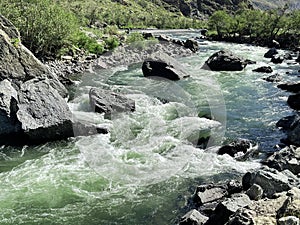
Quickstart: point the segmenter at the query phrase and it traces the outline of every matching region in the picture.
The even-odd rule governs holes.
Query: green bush
[[[22,1],[18,0],[1,0],[0,5],[0,9],[1,13],[13,22],[15,26],[19,29],[21,36],[22,43],[31,50],[34,54],[39,56],[52,55],[56,55],[59,50],[70,40],[70,38],[79,27],[77,20],[73,13],[62,7],[54,1],[50,0],[26,0]]]
[[[82,32],[78,32],[73,38],[72,43],[78,48],[86,50],[91,53],[98,54],[98,55],[103,53],[104,51],[104,46],[98,43],[96,39],[93,38],[88,36],[84,33]]]
[[[111,36],[105,40],[106,48],[106,49],[111,50],[119,46],[119,42],[118,38],[114,36]]]
[[[127,37],[126,39],[126,43],[129,43],[127,44],[139,41],[144,41],[144,38],[142,34],[138,32],[132,32],[134,33],[130,33]]]

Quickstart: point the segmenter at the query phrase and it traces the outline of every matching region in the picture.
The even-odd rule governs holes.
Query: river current
[[[50,143],[33,147],[12,148],[2,146],[0,154],[0,181],[1,185],[0,200],[0,224],[20,224],[107,225],[111,224],[130,225],[175,224],[178,217],[183,215],[185,205],[196,186],[201,183],[236,178],[247,171],[260,166],[258,159],[242,162],[225,155],[220,157],[214,153],[214,146],[240,138],[246,138],[259,143],[261,151],[273,151],[275,146],[284,135],[275,125],[280,118],[289,115],[290,111],[286,104],[288,94],[276,88],[276,84],[266,82],[262,78],[267,75],[251,72],[257,67],[269,64],[287,80],[297,79],[291,75],[286,75],[286,71],[293,71],[293,65],[286,64],[274,65],[262,56],[268,49],[247,45],[222,43],[203,41],[199,52],[192,56],[175,59],[191,76],[186,79],[176,82],[144,78],[141,69],[141,64],[117,67],[95,73],[85,74],[75,93],[75,99],[69,104],[76,117],[81,120],[96,122],[110,129],[110,134],[101,134],[88,137],[77,137],[70,140]],[[136,102],[136,111],[130,114],[115,115],[109,120],[98,114],[92,113],[89,108],[88,91],[91,87],[99,87],[121,92]],[[257,61],[257,65],[248,65],[244,71],[236,72],[214,72],[200,69],[206,59],[216,51],[222,49],[228,49],[245,58]],[[212,135],[207,149],[203,150],[197,145],[198,135],[205,137]],[[178,38],[186,38],[182,33]]]

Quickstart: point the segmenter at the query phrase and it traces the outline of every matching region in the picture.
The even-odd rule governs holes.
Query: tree
[[[209,24],[208,24],[210,29],[217,31],[219,38],[223,38],[224,35],[228,35],[232,32],[234,24],[234,21],[231,15],[229,15],[226,11],[222,10],[220,10],[215,12],[214,12],[210,18],[209,19]]]

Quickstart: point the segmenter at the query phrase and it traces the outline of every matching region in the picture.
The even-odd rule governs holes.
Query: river
[[[0,180],[1,184],[0,201],[0,224],[20,224],[107,225],[111,224],[126,225],[176,224],[176,219],[184,213],[184,207],[197,184],[239,177],[242,173],[260,166],[258,159],[242,162],[237,161],[227,155],[219,156],[214,153],[214,145],[240,138],[246,138],[259,143],[259,148],[263,151],[273,151],[275,146],[284,135],[275,126],[276,122],[284,116],[289,115],[290,111],[286,104],[288,94],[276,88],[276,84],[265,82],[262,78],[266,75],[252,72],[252,69],[271,63],[262,56],[268,49],[246,45],[211,42],[203,41],[199,52],[193,56],[176,59],[192,77],[176,82],[170,82],[143,78],[140,64],[129,66],[122,66],[92,74],[86,73],[75,94],[75,99],[69,104],[77,118],[102,124],[112,131],[108,134],[103,134],[87,137],[77,137],[70,140],[50,143],[33,147],[12,148],[2,146],[0,154]],[[115,115],[110,120],[90,112],[88,101],[88,90],[92,87],[100,87],[122,92],[136,101],[136,113]],[[201,66],[210,55],[219,49],[229,49],[238,55],[258,62],[256,65],[248,65],[243,72],[215,72],[202,70]],[[197,135],[206,136],[210,131],[212,136],[209,148],[204,150],[197,147]],[[294,66],[285,64],[271,66],[286,79],[297,79],[292,75],[285,75],[286,71],[292,71]],[[199,115],[218,120],[219,123],[205,119],[199,119]],[[192,34],[185,34],[177,37],[183,38]],[[169,102],[163,104],[161,100],[166,98]]]

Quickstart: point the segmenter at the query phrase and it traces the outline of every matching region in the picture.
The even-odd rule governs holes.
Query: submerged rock
[[[92,88],[89,93],[90,103],[90,105],[93,111],[99,113],[104,113],[106,117],[110,117],[113,113],[127,112],[131,112],[135,111],[135,102],[132,100],[118,93],[113,92],[108,90]]]
[[[262,79],[265,80],[268,82],[279,82],[283,79],[281,75],[279,74],[275,74],[264,78]]]
[[[244,59],[241,58],[233,54],[232,52],[228,51],[221,50],[221,51],[215,53],[211,56],[209,58],[205,63],[203,67],[205,69],[209,69],[215,71],[240,71],[244,69],[247,64]]]
[[[258,68],[253,70],[253,72],[266,73],[272,73],[273,71],[273,69],[269,66],[263,66]]]

